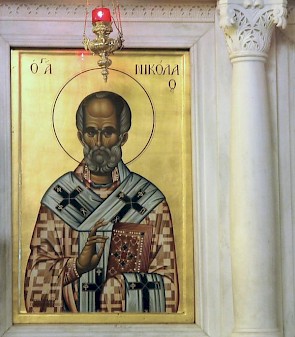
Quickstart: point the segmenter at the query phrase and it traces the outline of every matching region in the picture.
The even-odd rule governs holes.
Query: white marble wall
[[[195,305],[199,316],[194,325],[86,325],[54,325],[38,327],[30,325],[12,325],[11,250],[11,204],[10,81],[10,47],[81,47],[81,27],[84,17],[84,2],[67,1],[60,5],[51,0],[46,2],[36,1],[1,1],[0,6],[0,143],[0,226],[1,230],[0,241],[0,336],[144,336],[192,336],[227,337],[232,336],[259,337],[295,337],[295,236],[293,215],[295,208],[293,197],[295,190],[295,139],[294,135],[295,125],[295,31],[294,8],[289,4],[289,23],[284,31],[277,27],[271,37],[271,49],[267,51],[266,72],[259,66],[261,76],[249,78],[249,85],[255,87],[262,76],[266,75],[266,94],[269,98],[260,106],[262,83],[255,95],[254,103],[245,100],[243,104],[249,104],[251,115],[243,111],[245,120],[260,123],[260,131],[267,144],[267,154],[263,153],[263,148],[250,143],[248,151],[261,151],[262,167],[270,167],[271,174],[266,178],[248,179],[249,184],[240,193],[247,192],[258,211],[254,213],[248,204],[243,211],[252,222],[252,235],[256,238],[255,253],[247,248],[247,236],[242,253],[233,244],[233,220],[240,224],[241,216],[231,217],[233,204],[231,183],[236,165],[232,159],[242,162],[230,148],[234,124],[232,98],[240,80],[232,87],[232,65],[230,61],[223,29],[219,28],[220,18],[215,3],[191,1],[124,1],[123,8],[126,47],[147,48],[151,47],[186,48],[190,50],[192,63],[192,107],[194,142],[194,172],[195,238],[195,259],[198,277],[196,287],[199,295]],[[243,284],[243,265],[236,265],[245,258],[250,265],[253,261],[270,264],[269,274],[271,281],[267,280],[267,286],[271,293],[263,292],[263,286],[247,288],[243,294],[239,288]],[[250,271],[256,277],[268,275],[259,272],[263,265],[258,265]],[[246,132],[242,127],[243,141],[252,140],[251,128]],[[258,221],[266,231],[270,244],[261,231],[255,232]],[[249,187],[257,184],[263,193],[253,194]],[[235,190],[236,199],[234,206],[240,209],[239,190]],[[256,13],[257,6],[247,12],[250,17]],[[261,209],[267,214],[267,221],[260,215]],[[263,200],[265,191],[268,201]],[[233,252],[236,259],[232,265]],[[251,301],[245,306],[247,297]],[[233,288],[233,276],[236,283]],[[260,108],[263,112],[261,119]]]

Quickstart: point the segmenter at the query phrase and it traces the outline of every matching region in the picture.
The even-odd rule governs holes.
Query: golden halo
[[[77,137],[76,118],[76,112],[80,103],[85,97],[94,92],[103,91],[112,91],[122,96],[128,103],[131,109],[132,115],[132,124],[128,134],[128,140],[123,149],[123,159],[126,164],[133,162],[142,155],[149,145],[153,137],[155,126],[155,110],[151,99],[145,88],[134,78],[126,73],[116,69],[109,68],[110,74],[107,82],[97,80],[101,77],[100,68],[93,68],[80,72],[68,80],[58,93],[53,105],[52,114],[52,121],[54,134],[60,146],[67,155],[76,162],[80,162],[83,157],[83,151],[82,146]]]

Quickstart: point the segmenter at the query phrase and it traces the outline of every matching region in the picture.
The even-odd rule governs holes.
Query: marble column
[[[265,64],[273,30],[277,26],[284,28],[286,24],[286,3],[282,1],[254,1],[220,0],[218,5],[220,16],[220,25],[224,32],[233,69],[232,82],[231,140],[230,157],[230,192],[231,244],[234,316],[235,323],[232,337],[277,337],[282,336],[279,319],[279,302],[278,282],[279,278],[278,231],[278,199],[272,129],[265,68]]]

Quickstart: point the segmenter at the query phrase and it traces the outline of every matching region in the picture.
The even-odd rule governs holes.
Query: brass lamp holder
[[[109,56],[113,54],[117,50],[123,48],[123,35],[119,30],[118,32],[119,36],[115,39],[108,37],[113,31],[112,26],[112,22],[99,21],[94,23],[92,30],[96,37],[92,42],[84,33],[83,39],[83,43],[85,50],[91,51],[93,55],[99,55],[100,59],[97,63],[100,68],[102,69],[101,73],[103,77],[105,82],[107,81],[109,72],[108,69],[112,62]]]

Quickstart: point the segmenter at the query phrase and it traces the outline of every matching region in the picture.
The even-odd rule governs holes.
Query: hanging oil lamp
[[[111,12],[109,8],[103,6],[92,9],[92,31],[97,37],[93,40],[88,39],[85,34],[88,11],[86,8],[85,24],[84,29],[83,39],[83,43],[85,50],[91,51],[93,55],[98,55],[100,58],[97,63],[101,69],[101,73],[106,83],[109,73],[108,69],[112,63],[111,59],[108,57],[116,51],[123,48],[123,41],[124,43],[121,21],[119,3],[115,6],[113,2],[113,6],[115,18],[111,15]],[[117,38],[111,38],[110,35],[113,31],[112,24],[114,24],[118,33]]]

